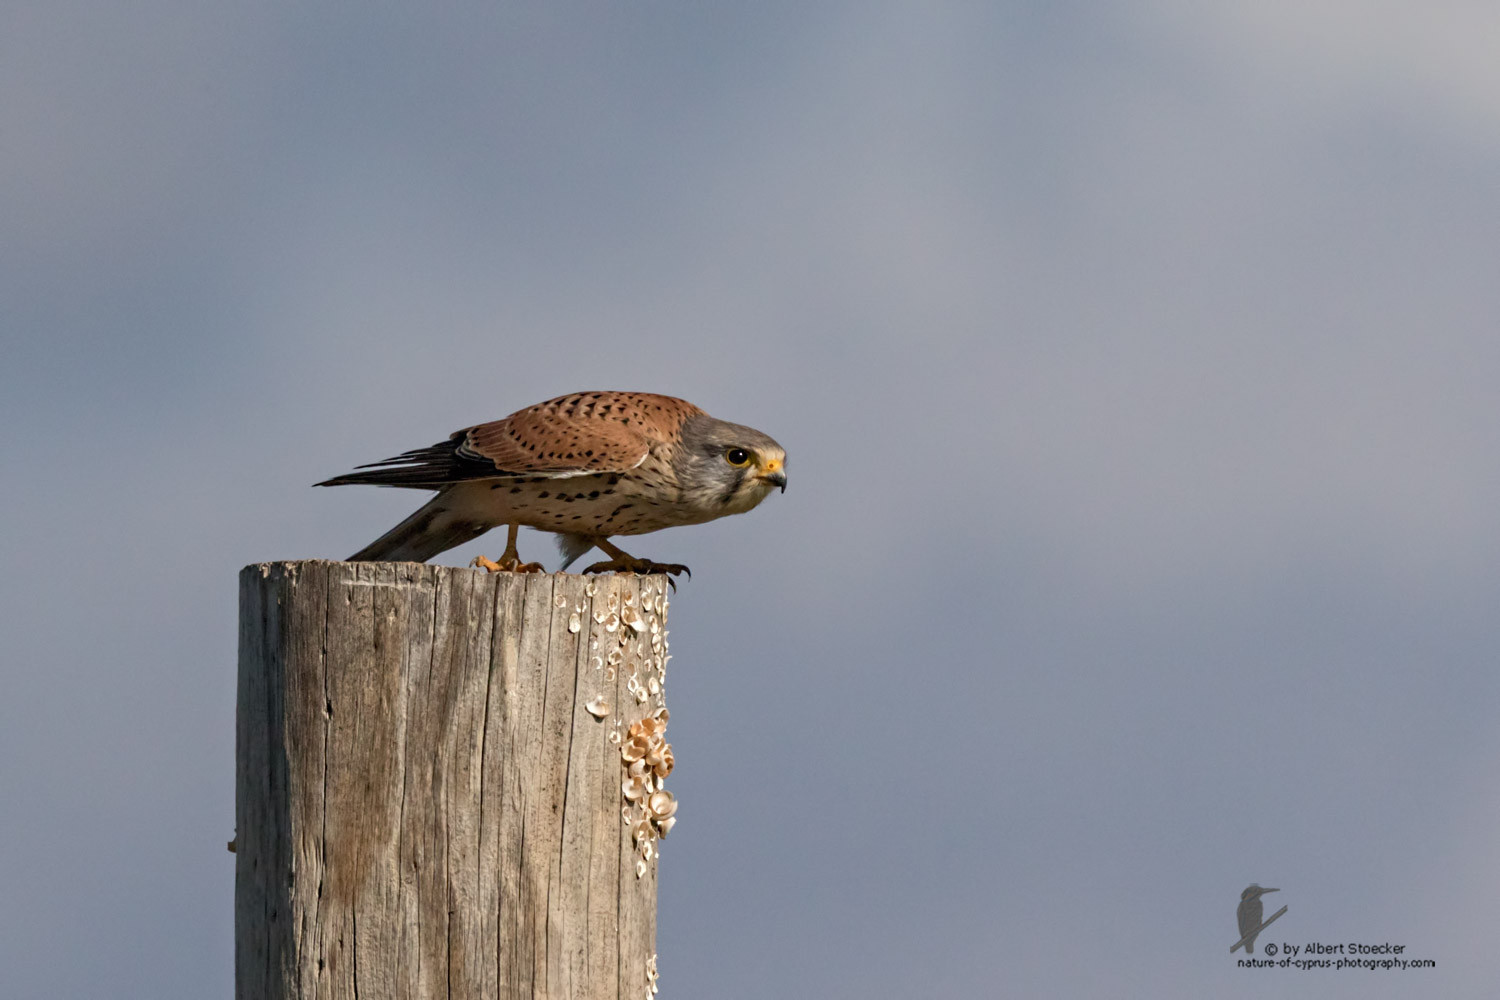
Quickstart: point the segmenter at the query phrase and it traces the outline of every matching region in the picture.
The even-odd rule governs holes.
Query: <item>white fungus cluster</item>
[[[601,694],[584,705],[596,719],[614,718],[609,740],[619,747],[624,771],[622,783],[622,817],[630,829],[637,857],[636,878],[644,877],[649,862],[656,856],[658,841],[675,826],[677,802],[663,784],[675,765],[672,748],[664,736],[669,716],[663,694],[668,653],[668,631],[663,627],[669,603],[666,586],[654,586],[650,579],[642,581],[639,595],[610,593],[593,611],[593,622],[603,627],[604,639],[590,639],[589,664],[603,673],[605,682],[613,682],[619,672],[625,672],[628,698],[649,713],[627,727],[623,715]],[[596,591],[596,584],[591,580],[584,591],[591,598]]]
[[[589,666],[601,672],[608,691],[619,674],[625,673],[626,706],[647,714],[626,726],[623,710],[600,693],[583,706],[596,720],[612,720],[608,740],[619,749],[623,768],[621,816],[631,833],[637,879],[644,878],[650,863],[659,853],[659,842],[676,824],[677,800],[663,785],[675,766],[673,749],[664,737],[669,718],[663,692],[668,652],[668,632],[664,627],[669,602],[665,585],[657,587],[652,579],[642,580],[638,597],[632,592],[607,594],[602,605],[594,601],[593,622],[602,627],[603,637],[591,637],[588,646]],[[656,954],[647,961],[644,997],[650,1000],[659,992]],[[569,632],[580,632],[588,609],[579,605],[569,617]],[[594,598],[598,584],[591,579],[585,586],[586,597]]]

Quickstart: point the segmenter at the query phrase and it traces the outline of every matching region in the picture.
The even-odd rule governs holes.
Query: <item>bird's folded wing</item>
[[[638,427],[611,420],[532,409],[495,421],[471,427],[454,435],[462,438],[455,451],[460,458],[491,465],[494,474],[539,475],[561,477],[597,473],[624,472],[639,466],[645,460],[652,442]]]
[[[703,412],[684,400],[644,393],[596,392],[559,397],[498,420],[462,429],[443,442],[359,467],[359,471],[335,477],[317,485],[361,484],[436,489],[453,483],[477,479],[536,477],[558,478],[603,473],[622,473],[640,466],[654,444],[666,444],[678,434],[685,419]]]

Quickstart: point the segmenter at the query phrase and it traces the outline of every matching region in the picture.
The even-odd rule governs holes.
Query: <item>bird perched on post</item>
[[[1252,883],[1242,893],[1241,902],[1237,909],[1237,920],[1240,933],[1245,942],[1246,954],[1253,954],[1255,938],[1259,934],[1252,934],[1261,926],[1263,915],[1263,904],[1260,897],[1266,893],[1280,891],[1274,888],[1264,888]]]
[[[589,567],[584,572],[685,572],[687,567],[634,558],[607,541],[611,536],[641,534],[675,526],[701,523],[754,508],[774,489],[786,490],[785,451],[773,438],[751,428],[715,419],[685,400],[650,393],[601,391],[570,394],[531,406],[502,419],[457,431],[443,442],[365,466],[316,485],[362,484],[436,490],[434,498],[391,530],[350,557],[350,561],[424,561],[504,523],[509,528],[507,546],[499,561],[474,560],[491,571],[541,571],[540,563],[521,563],[515,543],[521,525],[556,533],[567,566],[592,547],[612,557]]]

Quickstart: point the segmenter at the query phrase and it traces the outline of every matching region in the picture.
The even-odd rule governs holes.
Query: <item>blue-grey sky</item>
[[[1500,918],[1500,517],[1500,60],[1500,14],[1486,5],[1338,0],[1101,3],[391,4],[57,0],[0,9],[0,498],[7,516],[0,534],[0,993],[13,998],[202,998],[231,992],[235,571],[254,560],[346,556],[413,509],[416,494],[308,484],[563,392],[596,387],[664,391],[775,435],[789,450],[790,489],[747,516],[649,537],[631,549],[695,568],[672,608],[671,703],[681,821],[664,849],[658,942],[666,997],[1264,996],[1489,998],[1500,988],[1492,934]],[[1248,882],[1281,887],[1273,941],[1391,941],[1439,966],[1425,972],[1251,972],[1233,967],[1234,907]],[[523,534],[523,556],[555,558],[545,537]],[[441,557],[455,563],[504,543],[489,538]]]

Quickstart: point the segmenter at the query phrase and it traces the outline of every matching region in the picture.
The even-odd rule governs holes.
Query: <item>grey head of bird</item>
[[[773,438],[752,428],[719,420],[703,414],[694,414],[682,424],[680,445],[672,457],[673,469],[685,501],[702,512],[705,519],[748,511],[757,505],[774,489],[786,490],[786,452]]]
[[[1253,883],[1242,892],[1242,901],[1254,899],[1266,893],[1280,891],[1276,888],[1263,888],[1258,885]]]

